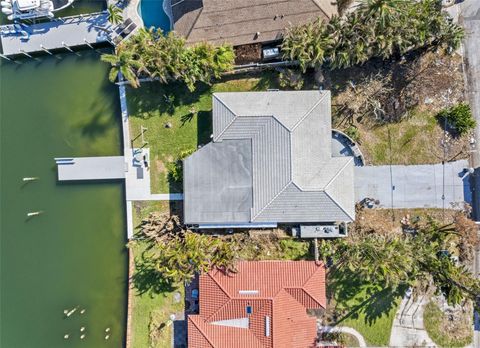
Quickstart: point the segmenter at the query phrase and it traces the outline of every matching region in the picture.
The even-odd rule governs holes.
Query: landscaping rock
[[[175,292],[173,296],[173,297],[175,303],[179,303],[181,301],[182,297],[180,293],[179,292]]]

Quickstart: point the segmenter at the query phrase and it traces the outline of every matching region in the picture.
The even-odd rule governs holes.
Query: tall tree
[[[217,46],[207,43],[201,43],[191,46],[187,46],[184,39],[178,36],[173,32],[164,35],[161,30],[149,29],[142,29],[120,45],[115,55],[120,56],[115,60],[110,54],[104,59],[112,62],[114,67],[122,65],[125,60],[140,62],[136,65],[127,64],[135,69],[128,69],[137,76],[136,81],[138,82],[138,76],[143,75],[159,79],[163,83],[175,80],[183,81],[192,92],[195,88],[196,83],[201,82],[209,84],[214,79],[220,77],[222,73],[232,69],[235,57],[232,45],[223,45]],[[134,87],[138,87],[138,83],[131,83]],[[117,63],[122,59],[122,64]],[[128,81],[134,81],[133,77]]]
[[[133,87],[139,87],[139,82],[137,72],[143,68],[143,64],[139,60],[134,57],[134,53],[128,49],[123,46],[118,46],[115,54],[104,54],[100,57],[102,61],[110,63],[112,67],[111,67],[110,71],[109,76],[110,81],[114,82],[117,78],[118,74],[121,73],[126,80],[130,82]]]
[[[298,60],[302,69],[320,64],[326,63],[331,68],[343,68],[362,63],[373,57],[381,57],[386,59],[394,55],[404,54],[410,50],[431,46],[442,46],[450,52],[458,48],[464,34],[462,28],[452,22],[448,15],[442,10],[438,0],[363,0],[357,10],[341,18],[333,17],[327,25],[320,20],[287,29],[282,46],[285,59]]]

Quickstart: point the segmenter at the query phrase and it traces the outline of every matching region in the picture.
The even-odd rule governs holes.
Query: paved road
[[[467,88],[468,96],[473,113],[477,121],[477,126],[475,131],[475,135],[477,142],[477,147],[480,147],[480,1],[476,0],[465,0],[461,5],[460,10],[459,23],[465,27],[466,35],[464,42],[464,60],[466,68]],[[480,167],[480,151],[476,151],[473,160],[474,167]]]
[[[474,197],[473,212],[476,220],[480,221],[480,167],[480,137],[480,1],[476,0],[465,0],[460,7],[460,13],[459,22],[465,29],[466,33],[466,37],[464,41],[464,59],[466,67],[466,72],[468,96],[473,113],[477,121],[477,126],[475,130],[475,135],[477,150],[472,157],[472,164],[476,169],[474,179]],[[480,319],[478,313],[475,313],[474,338],[474,346],[480,348]],[[476,255],[475,271],[479,276],[480,268],[479,264],[480,260],[480,251]]]
[[[445,208],[449,208],[454,204],[471,201],[471,193],[469,175],[465,175],[465,170],[468,166],[468,160],[461,160],[445,164],[445,176],[441,164],[429,165],[414,165],[404,166],[400,165],[386,166],[375,166],[355,167],[355,198],[357,202],[365,198],[374,198],[380,202],[379,207],[386,208],[409,208],[443,208],[442,194],[445,193]]]
[[[472,153],[471,159],[471,163],[474,168],[480,168],[480,1],[476,0],[466,0],[458,6],[460,10],[459,19],[459,23],[465,28],[466,34],[463,47],[464,54],[465,72],[467,87],[467,93],[473,113],[477,121],[477,125],[475,131],[476,146],[477,150]],[[473,214],[476,221],[480,220],[480,191],[478,195],[474,193],[473,208]],[[480,190],[480,170],[477,169],[474,178],[474,191]]]

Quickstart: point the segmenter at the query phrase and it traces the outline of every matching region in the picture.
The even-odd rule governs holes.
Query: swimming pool
[[[171,29],[171,22],[169,17],[166,13],[164,7],[170,4],[170,0],[141,0],[138,9],[138,11],[144,23],[145,28],[153,27],[162,29],[165,32],[169,32]]]

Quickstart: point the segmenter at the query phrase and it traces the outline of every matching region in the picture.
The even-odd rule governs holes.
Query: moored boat
[[[0,3],[2,13],[6,14],[9,20],[13,20],[32,19],[45,17],[50,18],[54,18],[54,12],[61,10],[71,5],[74,0],[2,0]]]

